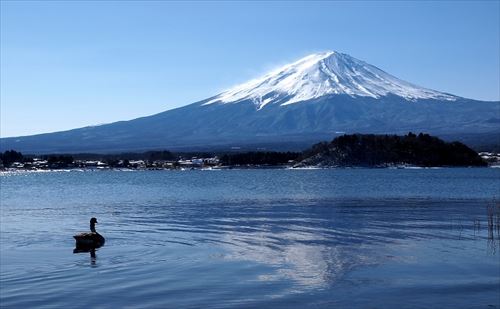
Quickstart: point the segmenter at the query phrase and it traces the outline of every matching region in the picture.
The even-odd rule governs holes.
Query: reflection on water
[[[397,200],[345,200],[341,201],[331,200],[282,200],[259,203],[191,204],[137,208],[133,219],[127,220],[126,225],[134,225],[135,230],[128,231],[134,235],[148,234],[149,241],[160,246],[166,242],[173,244],[183,244],[198,249],[206,247],[217,252],[208,255],[212,258],[262,265],[267,267],[254,272],[256,282],[281,286],[273,291],[273,297],[283,297],[307,291],[337,288],[350,282],[352,271],[392,263],[411,265],[429,257],[420,253],[432,248],[430,257],[438,261],[445,259],[463,259],[472,252],[481,256],[492,253],[480,245],[487,243],[486,215],[485,204],[481,202],[416,200],[411,201]],[[430,262],[429,268],[419,275],[432,280],[435,267]],[[485,258],[495,267],[495,259]],[[478,226],[477,221],[483,222],[483,230]],[[282,282],[290,283],[283,287]]]
[[[217,307],[219,296],[248,305],[278,307],[289,302],[308,304],[321,300],[327,302],[319,307],[350,304],[350,299],[338,294],[324,295],[323,291],[335,291],[360,296],[371,293],[381,284],[387,285],[388,289],[379,300],[380,304],[393,293],[409,298],[420,286],[433,285],[453,290],[457,280],[463,283],[470,280],[470,285],[482,284],[481,303],[488,304],[494,303],[498,278],[491,275],[492,268],[499,267],[498,259],[490,256],[496,253],[497,239],[488,238],[486,207],[480,202],[413,200],[342,201],[328,200],[284,200],[256,204],[250,203],[216,203],[172,205],[137,205],[107,220],[105,229],[110,241],[99,258],[100,280],[96,287],[106,293],[124,293],[123,303],[133,301],[132,296],[127,294],[133,289],[152,301],[147,307],[153,308],[175,301],[174,294],[180,293],[188,297],[194,297],[190,291],[201,290],[205,292],[192,299],[193,303],[177,303],[178,307],[202,305]],[[75,289],[67,285],[67,277],[77,276],[85,283],[95,275],[84,270],[89,266],[98,267],[96,249],[75,248],[73,252],[86,259],[78,259],[81,268],[66,267],[64,273],[57,265],[54,269],[39,260],[28,260],[23,266],[28,268],[44,264],[49,290]],[[1,293],[6,304],[37,305],[23,302],[27,295],[14,293],[10,288],[33,287],[39,279],[30,273],[20,274],[7,261],[2,267],[2,286],[7,288],[8,294]],[[451,300],[432,294],[424,294],[420,305],[441,301],[444,305]],[[68,259],[67,255],[54,252],[49,255],[64,266]],[[454,265],[467,270],[462,277],[456,278]],[[393,270],[400,274],[400,278],[386,278]],[[43,299],[50,304],[43,289],[38,287]],[[58,299],[58,305],[64,305],[70,298]],[[470,272],[477,273],[477,279],[468,279]],[[407,287],[400,280],[414,282]],[[35,245],[26,237],[27,247]],[[471,302],[479,301],[471,294]],[[420,269],[418,273],[411,271],[415,267]],[[130,276],[135,284],[127,282]],[[360,302],[361,308],[369,303]]]
[[[89,253],[90,255],[90,262],[91,266],[96,266],[96,248],[78,248],[78,247],[73,250],[74,255],[75,254],[82,253]]]
[[[65,307],[200,308],[302,308],[306,307],[377,308],[464,308],[498,306],[498,236],[489,237],[489,217],[487,207],[497,195],[498,175],[486,169],[458,170],[435,171],[373,170],[345,171],[235,171],[211,173],[101,173],[73,175],[31,175],[2,181],[0,273],[0,298],[2,307],[11,308]],[[104,222],[100,227],[107,240],[106,246],[97,250],[73,250],[75,233],[88,218],[94,215]],[[58,227],[47,226],[47,222],[58,222]]]

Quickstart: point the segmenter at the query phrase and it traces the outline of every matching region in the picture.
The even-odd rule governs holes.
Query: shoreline
[[[481,167],[477,166],[415,166],[408,165],[400,166],[318,166],[296,167],[287,165],[288,166],[231,166],[209,167],[171,168],[97,168],[69,168],[47,169],[32,169],[12,168],[0,169],[0,176],[4,175],[17,174],[47,173],[62,172],[99,172],[103,171],[126,172],[160,171],[211,171],[234,170],[326,170],[349,169],[378,169],[399,170],[403,169],[412,170],[434,170],[438,169],[475,168],[488,168],[495,169],[500,168],[500,165],[494,165]]]

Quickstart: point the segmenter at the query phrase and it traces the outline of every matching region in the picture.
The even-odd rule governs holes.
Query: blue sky
[[[1,69],[0,95],[1,121],[0,133],[2,137],[50,132],[144,116],[181,106],[212,96],[227,88],[256,77],[276,67],[298,59],[312,52],[334,50],[347,53],[376,66],[400,78],[422,86],[470,98],[485,100],[500,100],[500,1],[494,1],[358,2],[260,2],[74,1],[21,1],[1,1],[0,51]]]

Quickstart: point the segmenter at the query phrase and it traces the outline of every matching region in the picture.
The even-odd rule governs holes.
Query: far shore
[[[500,153],[492,152],[478,152],[459,142],[446,142],[436,137],[423,133],[415,134],[410,132],[405,136],[392,135],[352,134],[335,137],[331,142],[322,142],[314,145],[309,149],[299,152],[256,151],[211,153],[207,152],[174,153],[167,150],[149,151],[141,153],[95,154],[90,153],[74,154],[25,155],[15,150],[8,150],[0,154],[0,171],[91,170],[209,170],[232,169],[300,169],[335,168],[383,168],[402,169],[456,167],[500,167]]]
[[[324,170],[347,169],[438,169],[461,168],[500,168],[500,164],[482,167],[472,166],[471,167],[443,166],[428,167],[409,165],[366,166],[313,166],[303,167],[305,166],[296,167],[292,165],[279,165],[265,166],[261,165],[225,166],[204,166],[188,167],[166,168],[133,168],[97,167],[87,167],[83,168],[79,167],[53,168],[45,168],[39,169],[27,168],[6,168],[0,169],[0,175],[6,174],[27,173],[72,172],[100,172],[105,171],[128,172],[151,171],[203,171],[234,170]]]

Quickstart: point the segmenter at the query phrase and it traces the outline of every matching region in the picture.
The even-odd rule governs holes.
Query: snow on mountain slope
[[[214,97],[153,115],[131,120],[52,133],[18,137],[0,138],[0,151],[12,149],[26,153],[45,153],[140,152],[155,149],[166,149],[180,151],[226,150],[235,147],[247,150],[263,148],[271,150],[303,150],[317,142],[330,140],[341,132],[352,133],[401,134],[409,132],[424,132],[481,146],[498,145],[498,133],[500,129],[500,102],[477,101],[419,87],[396,78],[373,66],[344,54],[332,52],[311,55],[260,78],[233,88]]]
[[[376,67],[345,54],[332,51],[328,51],[307,56],[291,64],[282,67],[262,77],[237,86],[218,95],[203,105],[218,103],[231,103],[246,100],[252,100],[260,109],[270,103],[275,104],[286,105],[317,98],[327,95],[343,94],[352,96],[379,98],[390,94],[402,97],[407,100],[428,99],[436,99],[450,101],[455,101],[458,97],[448,94],[417,86],[399,79],[383,71]]]

